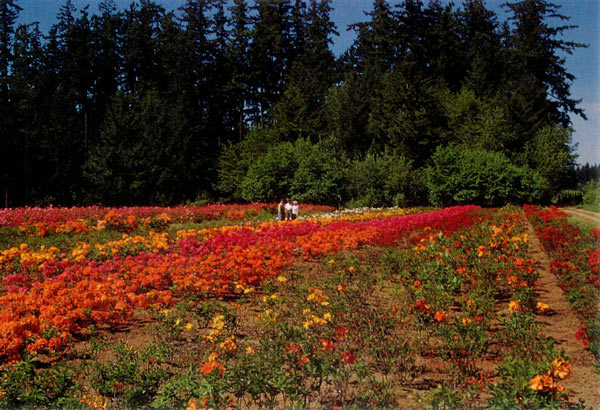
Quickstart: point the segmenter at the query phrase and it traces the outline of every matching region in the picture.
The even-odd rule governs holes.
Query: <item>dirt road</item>
[[[550,260],[541,245],[531,225],[529,225],[529,233],[531,240],[531,256],[538,262],[540,275],[538,280],[540,284],[537,290],[538,301],[545,303],[550,306],[551,310],[548,314],[538,314],[538,321],[544,325],[542,334],[555,340],[559,349],[564,349],[568,356],[572,367],[572,376],[563,382],[564,386],[570,390],[569,405],[575,406],[580,398],[585,400],[586,408],[600,409],[600,375],[596,374],[593,364],[595,360],[591,352],[585,348],[582,342],[576,339],[575,334],[580,326],[580,321],[569,304],[563,292],[560,288],[558,280],[550,271]]]
[[[560,208],[570,216],[578,219],[584,223],[593,225],[599,227],[600,225],[600,214],[593,212],[577,208],[572,208]]]

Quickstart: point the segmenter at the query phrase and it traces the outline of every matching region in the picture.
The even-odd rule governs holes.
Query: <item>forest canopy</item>
[[[493,206],[509,202],[558,202],[564,190],[575,188],[583,175],[598,175],[596,171],[577,172],[569,115],[586,116],[569,90],[574,77],[566,70],[564,56],[585,45],[561,40],[563,31],[573,29],[556,4],[543,0],[513,1],[503,5],[509,18],[502,24],[482,0],[465,0],[457,6],[439,1],[405,0],[396,5],[374,0],[371,9],[348,29],[357,34],[354,43],[338,57],[330,47],[337,28],[331,18],[331,0],[189,0],[175,12],[169,12],[152,0],[137,1],[120,11],[113,0],[104,0],[96,11],[78,9],[67,0],[47,34],[40,31],[38,24],[16,25],[20,9],[18,0],[0,0],[0,183],[3,206],[96,204],[111,205],[169,205],[198,200],[243,201],[272,201],[289,195],[303,201],[337,205],[396,205],[476,203]]]

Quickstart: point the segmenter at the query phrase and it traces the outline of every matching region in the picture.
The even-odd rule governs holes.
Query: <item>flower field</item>
[[[568,356],[543,334],[541,320],[552,314],[552,307],[538,301],[538,263],[530,256],[529,219],[553,260],[552,266],[582,323],[573,323],[573,332],[597,356],[598,310],[598,231],[579,228],[576,235],[556,210],[531,207],[491,209],[468,206],[432,210],[394,209],[334,214],[326,207],[303,205],[303,213],[312,215],[296,221],[274,222],[275,204],[163,208],[32,208],[0,211],[0,407],[155,408],[298,408],[467,407],[560,407],[572,402],[573,394],[562,381],[574,376]]]

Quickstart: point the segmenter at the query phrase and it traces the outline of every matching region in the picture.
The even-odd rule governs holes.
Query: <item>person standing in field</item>
[[[283,221],[285,217],[285,206],[284,199],[281,199],[278,205],[277,212],[278,221]]]
[[[287,220],[291,220],[291,216],[292,205],[290,199],[287,199],[285,205],[285,219]]]
[[[293,220],[297,219],[299,212],[299,206],[298,201],[294,200],[291,209],[291,219]]]

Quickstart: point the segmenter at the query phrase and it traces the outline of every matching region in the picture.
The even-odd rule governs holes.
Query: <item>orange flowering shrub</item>
[[[533,377],[530,381],[530,390],[544,394],[550,393],[554,395],[561,393],[565,393],[565,387],[555,382],[558,380],[563,380],[570,376],[571,370],[569,362],[560,358],[555,358],[550,365],[550,367],[546,374],[539,374]]]
[[[353,223],[340,221],[295,221],[291,223],[265,223],[254,226],[235,226],[179,233],[175,242],[169,241],[168,234],[151,231],[146,235],[131,235],[124,233],[120,240],[93,244],[80,241],[69,252],[53,247],[34,250],[25,244],[0,253],[0,269],[8,274],[4,279],[6,285],[12,286],[0,299],[0,364],[18,360],[25,349],[32,353],[62,350],[73,339],[85,333],[88,326],[113,326],[128,321],[136,308],[171,306],[178,298],[193,294],[209,297],[232,297],[245,292],[271,276],[278,277],[283,269],[292,264],[295,250],[300,249],[306,259],[356,248],[364,244],[391,246],[417,229],[427,226],[450,231],[472,223],[469,213],[478,208],[469,206],[451,208],[417,215],[384,217],[380,215],[375,219]],[[114,229],[129,231],[140,225],[197,218],[193,208],[133,208],[109,209],[95,208],[39,212],[45,216],[37,220],[35,214],[21,210],[11,219],[5,210],[0,213],[0,217],[23,224],[26,216],[34,223],[53,223],[56,227],[69,218],[70,212],[79,219],[94,219],[100,223],[89,224],[90,229]],[[330,321],[330,313],[322,317],[313,315],[307,319],[308,326],[320,326]],[[213,218],[225,215],[233,218],[237,213],[222,207],[213,207]],[[315,301],[323,305],[327,304],[327,297],[314,288]],[[245,212],[257,212],[257,207],[248,206]],[[231,349],[234,344],[228,343],[223,349]]]

